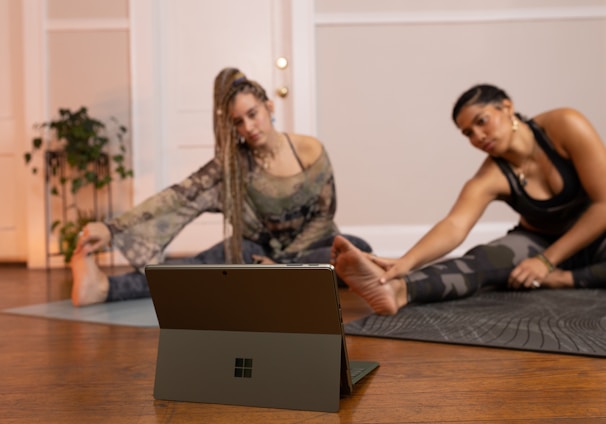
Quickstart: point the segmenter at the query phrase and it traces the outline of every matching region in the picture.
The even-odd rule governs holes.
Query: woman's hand
[[[111,233],[108,227],[103,222],[92,222],[85,225],[79,235],[76,252],[80,253],[80,251],[85,254],[93,253],[109,245],[111,238]]]
[[[367,253],[367,257],[375,264],[377,265],[386,272],[380,277],[379,282],[383,284],[393,279],[402,278],[410,271],[408,267],[404,265],[404,263],[398,259],[378,257],[374,255]]]
[[[393,266],[397,261],[397,259],[391,258],[387,258],[379,257],[374,254],[366,252],[364,252],[364,256],[365,255],[374,263],[382,268],[382,269],[387,270]]]
[[[543,261],[536,257],[532,257],[524,260],[515,267],[510,274],[508,280],[508,286],[513,289],[533,289],[540,288],[542,283],[546,278],[550,272],[550,271]]]

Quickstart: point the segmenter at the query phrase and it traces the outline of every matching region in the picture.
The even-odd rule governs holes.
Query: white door
[[[278,0],[225,0],[219,1],[179,0],[163,1],[133,0],[131,5],[133,62],[133,141],[135,181],[134,194],[135,203],[186,177],[212,158],[214,153],[214,142],[212,126],[212,93],[214,76],[224,67],[237,67],[264,86],[276,104],[276,127],[286,131],[292,131],[292,108],[290,96],[280,97],[275,92],[280,88],[289,86],[291,66],[282,69],[276,66],[276,60],[282,56],[289,60],[290,46],[288,26],[290,22],[289,2]],[[169,245],[168,254],[191,254],[202,250],[222,239],[222,215],[204,214],[187,228]]]
[[[25,166],[20,142],[22,135],[20,129],[23,123],[21,96],[18,90],[19,85],[14,83],[22,78],[19,73],[20,66],[18,62],[19,54],[18,49],[21,29],[19,20],[14,18],[18,15],[20,4],[14,1],[0,0],[0,182],[0,197],[3,201],[0,211],[0,261],[22,261],[26,259],[25,214],[21,213],[25,208],[25,198],[22,184],[16,183],[22,181],[25,174]]]

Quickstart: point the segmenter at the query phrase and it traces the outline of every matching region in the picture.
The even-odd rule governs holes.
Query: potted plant
[[[70,260],[77,243],[77,234],[87,222],[102,219],[97,208],[96,199],[96,191],[108,186],[116,176],[124,179],[133,176],[133,171],[125,166],[126,145],[124,139],[127,129],[114,118],[110,118],[114,126],[111,134],[105,123],[90,116],[86,107],[81,107],[74,111],[64,108],[59,109],[59,118],[34,125],[40,134],[32,140],[32,149],[24,154],[25,164],[30,164],[35,175],[39,169],[30,163],[36,151],[44,150],[44,158],[47,171],[46,180],[49,184],[50,195],[62,197],[64,212],[62,218],[51,222],[50,231],[58,231],[59,243],[59,253],[63,255],[67,264]],[[95,194],[94,205],[88,204],[89,210],[76,197],[84,187],[91,187]],[[72,212],[68,218],[67,210]]]

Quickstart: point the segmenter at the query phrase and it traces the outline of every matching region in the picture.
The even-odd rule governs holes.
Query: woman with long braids
[[[503,90],[491,85],[477,85],[462,94],[453,108],[452,119],[472,146],[486,152],[487,156],[475,174],[464,186],[449,213],[429,230],[412,248],[397,260],[376,257],[362,252],[342,237],[336,237],[333,247],[333,261],[339,276],[379,314],[392,315],[408,303],[442,301],[470,296],[483,287],[517,290],[576,288],[606,288],[606,148],[597,132],[583,115],[577,111],[565,108],[550,110],[527,120],[515,111],[513,102]],[[504,236],[487,244],[474,247],[462,257],[435,262],[461,244],[491,202],[497,200],[506,201],[519,215],[519,223]]]
[[[235,68],[225,68],[216,76],[214,88],[214,109],[215,157],[180,183],[171,186],[110,221],[89,223],[83,229],[76,252],[70,262],[73,275],[72,302],[77,306],[150,296],[143,269],[148,264],[162,262],[164,249],[187,224],[204,212],[222,213],[224,218],[224,240],[194,257],[172,261],[176,263],[201,264],[244,263],[329,263],[332,241],[339,231],[333,219],[336,208],[336,199],[334,177],[327,152],[318,140],[310,136],[277,132],[272,123],[273,104],[262,87]],[[122,275],[108,277],[96,264],[92,253],[110,243],[119,250],[136,270]],[[355,236],[343,236],[362,251],[370,251],[368,244]]]

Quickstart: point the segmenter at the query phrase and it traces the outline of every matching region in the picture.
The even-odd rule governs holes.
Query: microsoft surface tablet
[[[149,265],[145,270],[160,328],[154,394],[157,399],[338,412],[340,396],[351,394],[353,384],[379,365],[374,361],[349,361],[344,337],[335,271],[331,265]],[[353,380],[350,369],[356,369]]]

